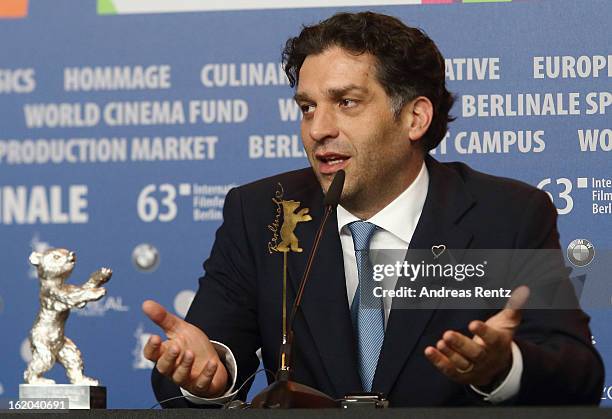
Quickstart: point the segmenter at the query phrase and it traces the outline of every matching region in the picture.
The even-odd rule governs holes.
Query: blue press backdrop
[[[298,143],[299,119],[285,118],[282,111],[293,94],[276,67],[285,39],[298,33],[301,25],[313,23],[339,10],[367,10],[363,8],[318,8],[147,14],[98,14],[95,0],[31,1],[26,18],[0,20],[0,273],[0,398],[16,400],[28,354],[26,339],[38,307],[38,284],[27,258],[31,250],[60,246],[77,251],[78,261],[70,283],[84,283],[89,273],[105,265],[114,270],[106,298],[71,316],[66,330],[84,354],[87,374],[99,378],[108,388],[109,408],[147,408],[155,403],[149,383],[150,365],[141,355],[142,342],[157,329],[140,312],[141,301],[151,297],[181,315],[186,312],[219,224],[220,205],[227,187],[307,165]],[[457,118],[435,156],[442,160],[462,160],[482,171],[519,179],[549,191],[561,213],[559,223],[562,247],[579,238],[589,239],[600,256],[611,248],[612,213],[594,213],[593,204],[605,211],[610,201],[592,194],[594,189],[612,193],[612,187],[593,188],[593,179],[612,179],[610,109],[589,116],[586,96],[593,91],[603,103],[610,102],[610,1],[544,0],[504,3],[373,6],[366,8],[395,15],[410,25],[421,27],[434,39],[447,59],[477,58],[499,63],[499,70],[481,80],[448,80],[458,99],[453,111]],[[181,101],[186,117],[185,123],[163,124],[110,125],[103,119],[93,126],[33,126],[25,115],[33,104],[97,104],[102,111],[109,102]],[[16,141],[91,138],[94,145],[106,138],[122,139],[127,146],[126,161],[59,163],[14,163]],[[67,91],[64,86],[65,68],[170,65],[170,87],[162,89]],[[463,95],[511,94],[516,102],[517,94],[560,93],[565,103],[554,107],[566,107],[571,92],[580,95],[579,115],[468,117],[462,105]],[[172,161],[156,160],[152,149],[148,161],[130,159],[136,137],[174,137],[205,136],[201,158]],[[606,65],[596,77],[592,72],[584,77],[534,79],[534,56],[605,57]],[[236,64],[239,71],[241,63],[261,63],[268,72],[268,85],[207,87],[202,81],[202,71],[208,64]],[[610,309],[600,306],[588,308],[595,343],[608,365],[612,359],[612,334],[609,327]],[[233,122],[189,123],[189,101],[205,101],[206,105],[227,104],[238,108],[229,114]],[[508,131],[518,135],[539,131],[542,142],[515,143],[494,152],[486,151],[485,132]],[[22,73],[16,70],[33,69],[34,88],[20,94],[8,79]],[[147,271],[136,266],[133,253],[139,244],[150,245],[139,252],[142,260],[159,255],[159,263]],[[263,158],[258,138],[268,135],[269,146],[288,143],[289,156],[271,147]],[[580,142],[579,130],[599,130],[600,138],[589,145]],[[612,405],[612,375],[608,373],[602,403]],[[49,376],[65,383],[64,373],[57,365]],[[66,221],[60,215],[81,204]],[[208,220],[194,219],[196,209]],[[27,150],[21,148],[21,157],[27,158]],[[264,385],[260,376],[254,387]]]

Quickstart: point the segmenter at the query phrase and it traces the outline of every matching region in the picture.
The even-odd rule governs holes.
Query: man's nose
[[[339,134],[336,118],[333,112],[322,107],[318,107],[314,112],[313,119],[310,125],[310,136],[315,141],[322,141],[328,138],[336,138]]]

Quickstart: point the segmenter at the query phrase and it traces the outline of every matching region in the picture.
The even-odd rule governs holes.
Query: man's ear
[[[421,139],[428,130],[433,118],[433,106],[430,100],[424,96],[419,96],[411,101],[404,107],[402,116],[407,124],[408,136],[411,141],[416,141]]]
[[[31,253],[29,257],[29,261],[32,265],[37,266],[41,263],[42,258],[42,254],[34,251],[34,252]]]

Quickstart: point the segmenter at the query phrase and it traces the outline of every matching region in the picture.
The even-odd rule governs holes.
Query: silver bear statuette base
[[[30,263],[36,267],[40,283],[40,308],[29,337],[33,357],[24,373],[25,383],[43,385],[56,383],[50,379],[41,376],[52,368],[56,361],[64,367],[71,384],[90,386],[98,386],[98,380],[83,375],[83,363],[81,353],[72,340],[65,336],[65,323],[72,308],[83,308],[88,302],[98,300],[104,296],[107,291],[101,286],[111,278],[112,272],[109,268],[103,268],[93,273],[87,282],[80,286],[65,284],[66,280],[71,274],[76,262],[76,253],[63,249],[50,249],[43,253],[33,252],[29,258]]]
[[[26,384],[20,384],[19,389],[19,400],[44,400],[49,402],[54,401],[63,401],[63,403],[58,405],[60,409],[106,409],[106,388],[98,386],[95,387],[87,385],[63,384],[46,385]]]

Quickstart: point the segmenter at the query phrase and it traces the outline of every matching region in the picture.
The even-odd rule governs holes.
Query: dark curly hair
[[[304,26],[300,34],[288,40],[282,54],[283,67],[291,86],[295,87],[299,81],[299,72],[306,56],[319,54],[331,47],[337,46],[356,54],[370,53],[377,59],[377,78],[390,98],[395,116],[399,116],[404,105],[419,96],[426,96],[433,103],[433,118],[431,124],[422,141],[425,152],[436,147],[446,134],[448,122],[455,119],[448,115],[455,98],[445,87],[445,64],[442,56],[434,42],[420,29],[408,27],[395,17],[369,12],[360,13],[339,13],[313,26]]]

